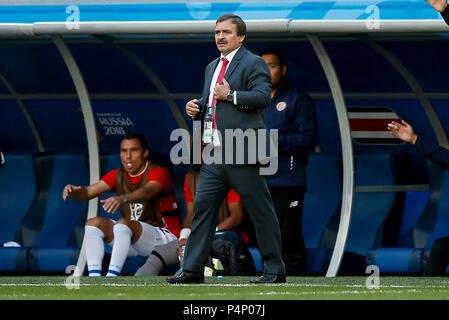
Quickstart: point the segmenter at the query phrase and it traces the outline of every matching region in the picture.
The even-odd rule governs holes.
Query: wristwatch
[[[234,91],[232,90],[231,89],[227,95],[226,100],[230,102],[233,102],[234,98]]]

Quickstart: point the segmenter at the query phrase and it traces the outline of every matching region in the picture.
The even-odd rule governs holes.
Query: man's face
[[[266,54],[261,56],[264,59],[268,66],[271,74],[272,80],[272,86],[275,87],[278,85],[281,79],[285,74],[287,70],[286,66],[285,65],[281,66],[278,55],[272,54]]]
[[[215,39],[218,50],[224,55],[226,56],[227,54],[240,47],[245,37],[244,35],[238,36],[237,33],[237,25],[232,23],[231,20],[225,20],[227,21],[217,22],[215,30]]]
[[[121,162],[126,171],[131,175],[135,175],[139,173],[144,169],[146,161],[145,159],[148,155],[149,151],[147,150],[143,150],[140,141],[137,139],[126,139],[121,142],[120,147],[120,154]]]

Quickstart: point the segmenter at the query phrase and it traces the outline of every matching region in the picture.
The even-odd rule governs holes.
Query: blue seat
[[[303,213],[303,233],[305,245],[307,249],[307,273],[322,273],[326,271],[329,261],[322,257],[331,255],[332,248],[323,248],[321,243],[323,232],[334,214],[339,210],[341,201],[341,189],[340,166],[336,155],[313,153],[309,154],[309,161],[306,167],[307,183],[307,191],[304,196]]]
[[[332,248],[321,248],[321,241],[322,233],[328,224],[330,219],[339,209],[341,198],[341,184],[339,163],[336,155],[313,153],[309,154],[309,161],[306,167],[307,183],[307,191],[304,196],[303,213],[303,234],[306,248],[307,260],[307,273],[325,273],[329,264]],[[248,247],[250,253],[254,262],[256,272],[263,272],[263,262],[259,251],[257,247]]]
[[[306,248],[307,260],[307,273],[312,274],[326,274],[330,261],[333,250],[328,248]]]
[[[381,271],[393,273],[422,273],[426,265],[433,243],[437,239],[449,236],[449,173],[445,170],[443,184],[439,200],[437,205],[434,203],[436,199],[430,199],[430,192],[419,192],[411,193],[408,201],[405,206],[403,220],[401,227],[400,238],[398,238],[398,245],[408,245],[408,248],[385,248],[374,250],[370,250],[369,258],[366,263],[377,264]],[[413,247],[417,240],[413,237],[419,228],[420,236],[423,236],[423,231],[417,225],[418,217],[427,209],[435,209],[437,214],[430,214],[428,217],[435,219],[433,230],[425,243],[425,247]],[[449,266],[445,272],[449,273]]]
[[[9,271],[27,271],[28,269],[27,263],[28,253],[29,249],[21,247],[0,247],[0,272]]]
[[[438,206],[436,219],[435,224],[433,231],[426,244],[425,248],[431,248],[435,240],[440,238],[449,236],[449,172],[445,170],[444,175],[444,179]]]
[[[40,191],[40,199],[31,210],[31,214],[39,216],[38,220],[33,218],[25,222],[22,236],[26,241],[30,249],[28,260],[28,268],[32,271],[53,271],[64,272],[67,266],[71,264],[76,264],[79,248],[69,245],[70,237],[80,215],[86,212],[88,203],[82,203],[69,199],[64,202],[62,198],[62,192],[64,185],[69,184],[84,186],[88,184],[87,163],[86,156],[78,154],[57,154],[52,156],[35,157],[39,165],[37,167],[45,173],[51,172],[46,181],[41,181],[43,187]],[[33,227],[32,222],[38,222]]]
[[[415,192],[407,192],[404,207],[400,228],[398,237],[397,242],[397,247],[405,248],[414,247],[413,234],[413,230],[419,218],[422,214],[430,198],[430,191],[417,191]]]
[[[420,274],[421,274],[423,269],[423,248],[415,248],[413,238],[413,230],[419,218],[423,212],[430,198],[430,192],[407,192],[406,194],[401,223],[396,247],[388,248],[378,248],[368,250],[366,261],[367,265],[377,265],[382,273]]]
[[[339,209],[341,198],[341,189],[340,168],[335,155],[323,154],[310,154],[309,161],[306,167],[307,183],[307,191],[304,196],[303,213],[303,233],[306,248],[319,248],[322,232],[328,223],[333,214]]]
[[[254,262],[255,270],[258,273],[263,272],[263,265],[262,258],[260,252],[257,247],[248,247],[248,249]]]
[[[421,274],[423,269],[423,261],[422,259],[424,250],[419,248],[377,248],[368,250],[366,258],[366,265],[377,265],[381,273],[415,274]]]
[[[423,254],[423,269],[425,266],[430,253],[431,248],[435,240],[445,237],[449,237],[449,173],[447,170],[444,172],[444,176],[443,185],[441,191],[437,212],[436,219],[432,234],[427,241],[425,247]],[[445,272],[448,273],[449,271],[449,266]]]
[[[63,247],[67,245],[70,233],[78,217],[83,211],[87,210],[87,203],[81,203],[71,199],[70,196],[65,202],[62,198],[62,191],[65,185],[70,184],[77,186],[84,186],[88,185],[88,169],[86,156],[77,154],[59,154],[55,156],[52,179],[48,197],[48,201],[45,213],[43,225],[41,231],[32,245],[38,247],[51,247],[57,245],[57,247]]]
[[[0,193],[0,218],[2,222],[0,225],[0,243],[16,240],[16,232],[22,220],[32,205],[36,195],[36,186],[32,155],[23,155],[5,154],[6,164],[0,167]]]
[[[18,239],[17,232],[23,219],[35,200],[37,191],[33,163],[32,155],[28,154],[5,154],[5,165],[0,167],[0,181],[3,181],[0,185],[0,218],[2,222],[0,225],[0,243],[15,241],[22,245],[24,244]],[[18,270],[22,271],[27,270],[27,249],[22,248],[0,247],[0,271],[13,271]]]
[[[72,265],[76,265],[80,251],[80,247],[52,247],[48,248],[44,247],[38,248],[30,248],[28,258],[30,266],[30,270],[34,271],[57,272],[65,272],[68,266]]]
[[[366,256],[368,249],[380,247],[381,240],[379,236],[382,232],[382,228],[385,221],[392,208],[396,196],[396,192],[357,192],[354,194],[352,214],[345,251],[359,255]],[[356,160],[355,186],[390,186],[394,184],[392,175],[391,160],[390,154],[378,153],[368,153],[359,155]]]

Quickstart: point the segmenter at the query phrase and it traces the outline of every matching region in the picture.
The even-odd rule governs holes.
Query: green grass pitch
[[[333,278],[319,277],[287,277],[287,284],[265,285],[253,285],[248,282],[255,277],[224,277],[220,279],[213,277],[208,277],[203,285],[170,285],[165,281],[166,277],[139,277],[125,276],[114,278],[93,278],[83,277],[79,278],[79,283],[66,276],[38,276],[34,277],[0,277],[0,300],[398,300],[449,300],[449,278],[403,277],[379,277],[379,288],[368,288],[366,284],[367,277],[337,277]]]

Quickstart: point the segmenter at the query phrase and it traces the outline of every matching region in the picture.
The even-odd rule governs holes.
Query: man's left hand
[[[124,201],[124,199],[120,196],[113,196],[109,198],[104,200],[100,200],[101,203],[103,203],[103,209],[108,213],[109,213],[113,214],[120,206]]]
[[[216,84],[214,91],[214,94],[217,100],[225,100],[227,99],[227,95],[231,89],[229,83],[223,77],[223,83],[221,84]]]

